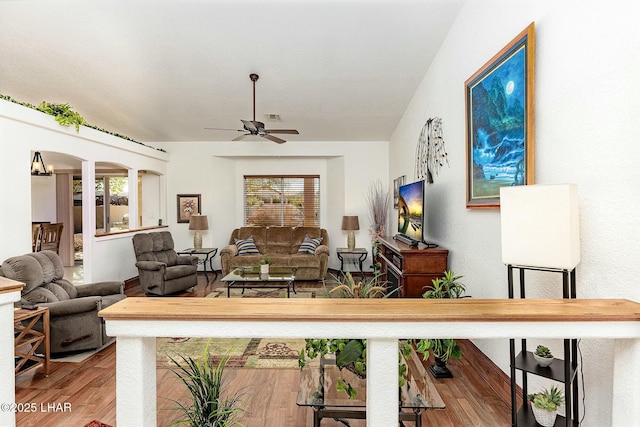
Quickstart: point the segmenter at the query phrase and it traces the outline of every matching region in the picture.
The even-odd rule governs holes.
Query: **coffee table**
[[[233,270],[227,275],[220,280],[227,283],[227,296],[230,297],[231,289],[236,288],[241,288],[244,295],[244,289],[252,289],[256,290],[263,289],[287,289],[287,298],[289,298],[291,289],[296,294],[295,283],[295,278],[296,268],[288,267],[270,267],[269,273],[265,274],[260,273],[259,266],[253,267],[240,267]]]
[[[307,366],[301,369],[300,383],[296,405],[312,407],[313,411],[314,427],[320,427],[322,418],[332,418],[336,421],[346,426],[350,426],[348,419],[366,419],[366,378],[361,378],[346,369],[340,370],[335,364],[335,359],[325,358],[320,360],[320,366]],[[429,409],[443,409],[445,405],[416,353],[412,351],[407,361],[407,380],[405,385],[399,388],[399,424],[404,427],[404,421],[412,421],[416,427],[422,427],[422,411]],[[355,398],[349,398],[345,391],[337,391],[336,386],[337,382],[340,377],[348,382],[359,392]]]

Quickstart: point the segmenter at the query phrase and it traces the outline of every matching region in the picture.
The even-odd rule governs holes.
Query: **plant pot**
[[[430,364],[429,369],[432,375],[436,378],[453,378],[453,375],[447,367],[446,362],[441,359],[437,357],[434,357],[436,364],[431,366]]]
[[[534,353],[534,358],[540,367],[547,367],[554,361],[554,357],[543,357],[539,356]]]
[[[269,272],[269,264],[261,264],[260,267],[260,273],[263,274],[268,274]]]
[[[557,416],[557,411],[549,411],[545,409],[539,408],[532,404],[531,403],[531,408],[533,412],[535,420],[539,424],[544,427],[553,427]]]

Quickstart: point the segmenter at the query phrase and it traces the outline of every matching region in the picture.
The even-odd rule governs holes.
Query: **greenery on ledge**
[[[87,123],[80,114],[72,110],[69,104],[58,104],[48,103],[44,101],[37,106],[32,104],[18,101],[7,95],[0,94],[0,98],[44,113],[53,116],[60,125],[67,127],[71,125],[75,126],[76,132],[79,132],[80,126],[81,125],[85,126],[110,135],[136,143],[159,151],[166,152],[164,149],[153,147],[135,140],[127,136],[112,132]]]

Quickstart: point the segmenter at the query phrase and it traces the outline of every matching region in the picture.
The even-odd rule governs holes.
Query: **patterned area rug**
[[[172,365],[168,356],[180,361],[180,356],[202,359],[207,346],[212,359],[216,363],[230,350],[231,357],[228,363],[227,367],[262,368],[286,368],[297,369],[299,355],[305,344],[304,339],[271,339],[267,338],[257,339],[221,339],[199,338],[157,338],[156,346],[157,366],[168,367]]]
[[[209,352],[216,363],[230,350],[231,357],[227,366],[232,367],[259,368],[283,368],[298,369],[298,360],[300,352],[304,347],[305,343],[304,339],[285,339],[273,338],[251,339],[178,338],[158,338],[156,343],[157,365],[167,367],[171,365],[168,354],[175,358],[179,355],[195,358],[202,358],[207,345],[209,345]],[[230,298],[286,298],[287,289],[246,289],[243,294],[242,289],[232,289]],[[296,289],[296,293],[290,291],[290,298],[323,298],[327,297],[328,290],[320,284],[309,286],[300,285]],[[227,298],[227,287],[215,288],[206,298]]]

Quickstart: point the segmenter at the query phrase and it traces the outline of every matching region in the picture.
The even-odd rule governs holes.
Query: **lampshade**
[[[359,230],[359,225],[358,216],[352,216],[344,215],[342,221],[342,230],[351,231],[355,230]]]
[[[502,260],[504,264],[573,270],[580,261],[579,215],[577,186],[573,184],[563,184],[559,185],[528,185],[505,187],[500,188],[502,251]]]
[[[208,230],[208,220],[206,215],[203,215],[195,214],[190,216],[189,226],[189,230]]]

